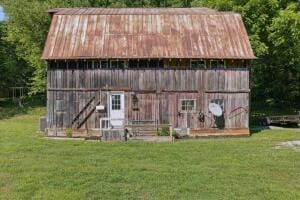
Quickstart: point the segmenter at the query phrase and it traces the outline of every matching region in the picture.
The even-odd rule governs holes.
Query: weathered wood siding
[[[211,100],[216,99],[224,99],[224,108],[225,128],[248,128],[249,98],[249,72],[247,68],[212,69],[101,69],[96,66],[90,66],[86,65],[82,66],[75,62],[67,62],[63,64],[60,62],[48,68],[48,101],[47,105],[48,109],[47,119],[48,123],[48,128],[63,128],[68,127],[75,116],[87,103],[94,95],[96,98],[92,105],[100,100],[101,104],[106,106],[107,100],[107,92],[111,90],[118,91],[124,91],[125,95],[125,123],[129,120],[135,119],[146,120],[157,120],[161,123],[168,123],[172,124],[173,128],[209,128],[214,127],[214,119],[212,115],[208,110],[208,105]],[[196,99],[196,109],[192,112],[179,114],[179,103],[180,99]],[[106,112],[102,113],[93,113],[83,128],[93,129],[94,128],[99,128],[99,117],[106,117]],[[132,109],[132,95],[134,92],[138,98],[138,110]],[[199,116],[199,112],[205,113],[205,121],[200,123]]]

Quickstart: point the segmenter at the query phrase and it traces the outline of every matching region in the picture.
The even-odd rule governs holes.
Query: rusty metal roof
[[[203,14],[218,13],[217,11],[209,8],[56,8],[48,10],[48,13],[54,13],[58,15],[82,15],[80,14],[89,15],[163,15],[167,14],[168,15],[182,15],[189,14],[187,15],[196,14]]]
[[[205,8],[157,8],[153,9],[137,8],[132,9],[80,8],[62,8],[58,9],[53,9],[49,11],[53,16],[42,58],[47,60],[56,59],[80,59],[125,58],[188,58],[253,59],[255,58],[249,42],[247,34],[240,15],[236,13],[228,12],[219,12]]]

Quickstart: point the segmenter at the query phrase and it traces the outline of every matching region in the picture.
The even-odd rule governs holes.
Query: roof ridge
[[[235,14],[239,14],[231,11],[218,11],[210,8],[202,7],[181,8],[177,7],[159,8],[118,8],[86,7],[76,7],[74,8],[55,8],[48,10],[48,13],[52,15],[108,15],[214,15]]]

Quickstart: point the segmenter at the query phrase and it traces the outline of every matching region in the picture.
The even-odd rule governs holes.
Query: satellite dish
[[[218,117],[222,116],[223,112],[221,107],[219,107],[221,106],[215,103],[209,103],[209,110],[213,115]]]

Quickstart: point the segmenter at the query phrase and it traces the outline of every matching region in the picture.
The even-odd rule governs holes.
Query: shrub
[[[160,128],[156,133],[157,136],[169,136],[170,134],[169,129],[167,128]]]
[[[70,137],[71,138],[73,134],[73,130],[71,128],[67,128],[65,131],[65,135],[66,137]]]
[[[172,132],[172,136],[177,139],[181,136],[177,133],[177,132],[173,130]]]

